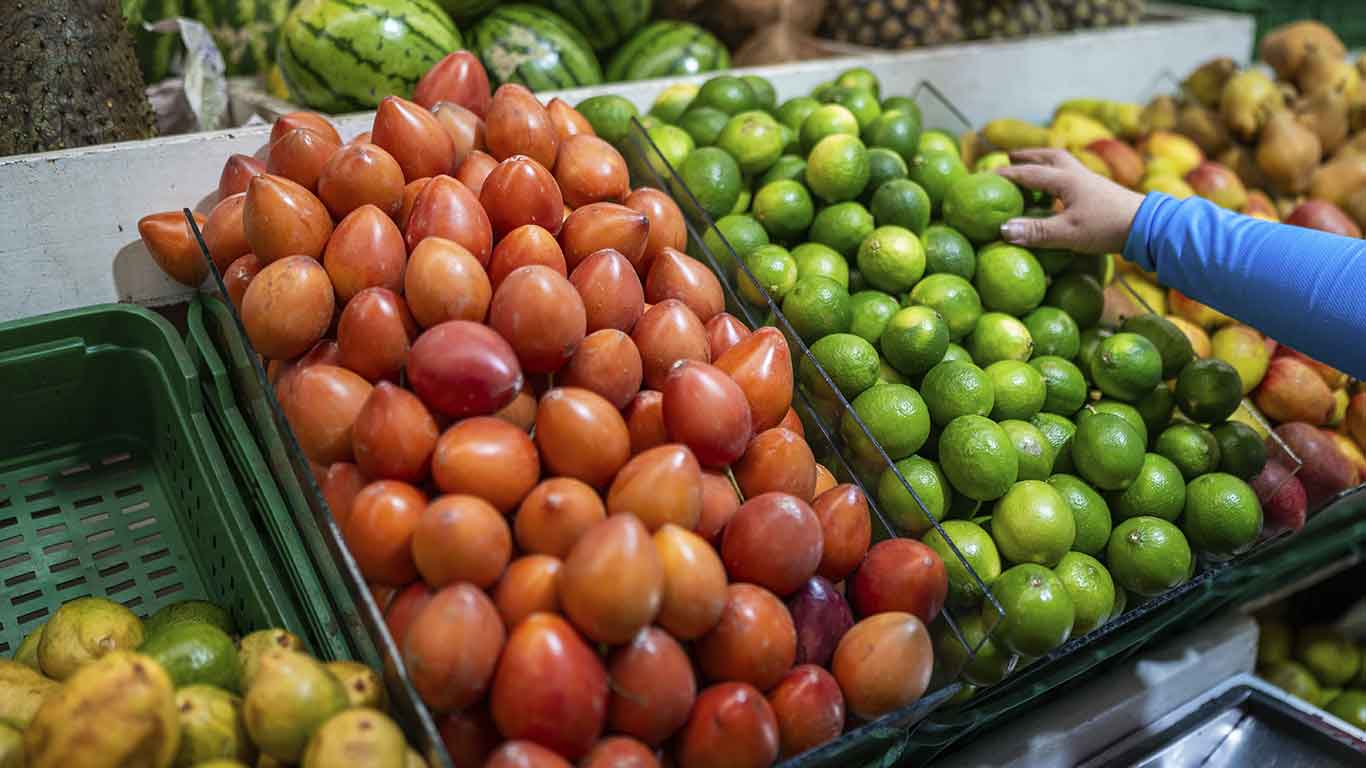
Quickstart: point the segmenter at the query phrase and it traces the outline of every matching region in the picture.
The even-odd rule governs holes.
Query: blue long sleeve
[[[1135,218],[1124,248],[1124,257],[1157,275],[1160,282],[1262,331],[1275,340],[1358,377],[1366,378],[1366,242],[1314,230],[1269,222],[1239,215],[1197,197],[1180,200],[1158,192],[1147,195]]]

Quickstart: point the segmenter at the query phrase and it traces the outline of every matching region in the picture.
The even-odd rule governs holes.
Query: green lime
[[[983,593],[972,573],[976,573],[982,583],[989,586],[1001,573],[1001,560],[995,543],[985,529],[973,522],[966,520],[946,520],[941,522],[942,533],[937,530],[928,530],[921,541],[939,554],[948,574],[948,602],[955,607],[968,607],[977,605],[983,598]],[[952,542],[970,568],[970,573],[949,545],[948,541]]]
[[[776,106],[776,92],[771,82],[764,78],[756,75],[744,75],[740,78],[749,85],[757,100],[757,108],[771,112]]]
[[[1142,335],[1154,344],[1159,352],[1162,362],[1162,379],[1168,379],[1177,375],[1195,356],[1193,347],[1188,337],[1173,323],[1160,315],[1146,313],[1128,317],[1121,326],[1120,331]]]
[[[1236,421],[1229,421],[1215,426],[1210,430],[1218,442],[1220,459],[1218,467],[1220,471],[1248,481],[1261,472],[1267,460],[1267,449],[1265,443],[1255,430],[1246,424]]]
[[[1023,213],[1024,201],[1021,192],[1012,182],[995,173],[972,173],[957,179],[948,188],[943,199],[943,213],[945,222],[978,244],[999,240],[1001,225]],[[1043,270],[1039,267],[1040,276]]]
[[[1106,549],[1107,562],[1116,583],[1128,591],[1144,597],[1152,597],[1180,584],[1187,579],[1194,562],[1190,547],[1180,529],[1168,521],[1149,516],[1139,516],[1122,521],[1115,526]]]
[[[1071,316],[1081,330],[1090,329],[1099,323],[1103,311],[1104,301],[1103,289],[1095,278],[1089,275],[1076,273],[1069,273],[1055,277],[1045,296],[1046,303],[1061,309]]]
[[[857,117],[846,108],[838,104],[823,104],[808,115],[799,128],[799,143],[802,154],[809,154],[820,141],[832,135],[845,135],[857,138],[860,132]]]
[[[1090,417],[1099,414],[1109,414],[1117,416],[1123,419],[1132,426],[1139,436],[1140,443],[1146,446],[1148,442],[1148,434],[1146,424],[1140,413],[1135,406],[1117,400],[1103,399],[1079,409],[1074,417],[1078,424]]]
[[[822,102],[839,104],[849,110],[856,118],[860,132],[867,131],[872,124],[881,116],[882,112],[876,96],[867,90],[836,85],[821,97]]]
[[[1237,409],[1242,397],[1242,383],[1237,371],[1226,362],[1217,358],[1203,358],[1191,362],[1182,369],[1177,377],[1174,393],[1177,405],[1186,416],[1197,423],[1213,423],[1225,420]]]
[[[1066,417],[1055,413],[1041,412],[1029,420],[1039,430],[1055,449],[1054,472],[1070,472],[1074,469],[1071,453],[1072,442],[1076,429],[1075,424]]]
[[[1039,306],[1022,318],[1035,344],[1034,355],[1039,356],[1054,356],[1069,360],[1077,356],[1080,346],[1080,330],[1071,316],[1062,310],[1051,306]]]
[[[1133,482],[1142,468],[1144,457],[1144,445],[1137,431],[1124,419],[1108,413],[1098,413],[1080,421],[1073,439],[1072,459],[1080,475],[1099,489],[1108,490],[1121,490]]]
[[[1305,701],[1315,704],[1322,695],[1317,679],[1305,666],[1297,662],[1288,660],[1273,663],[1260,669],[1259,675],[1273,685]]]
[[[877,351],[870,342],[858,336],[847,333],[836,333],[821,338],[810,346],[811,356],[804,356],[799,364],[801,382],[811,392],[820,398],[835,399],[817,368],[816,363],[823,368],[835,386],[846,399],[851,400],[878,382],[879,364],[880,359]]]
[[[852,295],[850,299],[851,314],[852,318],[850,332],[874,344],[878,343],[889,321],[900,309],[898,302],[888,294],[874,290],[866,290]],[[801,266],[799,260],[799,274]]]
[[[1137,334],[1121,332],[1102,340],[1097,347],[1091,362],[1091,374],[1098,388],[1107,396],[1128,401],[1137,400],[1150,392],[1162,379],[1162,361],[1157,348],[1146,338]]]
[[[947,323],[951,340],[957,340],[966,337],[976,326],[983,313],[981,302],[976,290],[967,280],[955,274],[939,273],[925,276],[911,290],[910,299],[913,303],[930,307],[940,313]]]
[[[943,225],[935,224],[927,227],[920,236],[926,252],[927,273],[932,274],[946,273],[956,275],[970,281],[974,276],[976,268],[976,256],[971,243],[957,231]]]
[[[927,193],[936,212],[940,211],[948,190],[954,183],[967,176],[968,172],[958,154],[945,152],[918,152],[912,160],[908,161],[909,169],[909,178],[919,184]]]
[[[1202,552],[1218,558],[1230,557],[1255,542],[1262,530],[1263,514],[1257,495],[1247,483],[1231,474],[1216,472],[1203,475],[1192,480],[1186,489],[1182,527],[1193,547]]]
[[[1334,687],[1350,684],[1359,671],[1361,659],[1357,648],[1343,633],[1331,627],[1321,626],[1306,626],[1299,631],[1294,647],[1294,654],[1297,660],[1305,665],[1324,686]]]
[[[945,132],[931,129],[922,132],[918,145],[918,152],[945,152],[955,155],[960,155],[957,139]],[[888,107],[884,103],[884,111],[888,111]]]
[[[1046,273],[1051,276],[1063,273],[1070,267],[1076,255],[1070,251],[1051,249],[1034,248],[1033,252]],[[1044,215],[1050,217],[1051,210]]]
[[[685,131],[675,126],[663,123],[651,127],[646,131],[650,141],[658,151],[645,153],[644,161],[648,168],[635,175],[656,177],[661,183],[668,182],[672,185],[671,169],[681,169],[683,164],[695,148],[692,137]]]
[[[1075,611],[1075,617],[1072,632],[1073,637],[1081,636],[1106,623],[1113,613],[1116,588],[1110,572],[1092,555],[1074,551],[1065,554],[1053,569],[1071,598]]]
[[[235,624],[227,611],[214,603],[202,600],[186,600],[164,606],[151,615],[144,623],[144,636],[149,638],[172,625],[187,622],[195,622],[209,624],[230,635],[236,632]]]
[[[856,202],[845,202],[825,207],[818,211],[813,221],[809,234],[809,240],[828,246],[848,259],[854,258],[865,238],[873,232],[875,226],[873,217],[864,206]]]
[[[865,67],[855,67],[843,71],[835,80],[834,84],[841,87],[859,89],[871,92],[875,98],[880,94],[880,84],[876,75]]]
[[[996,312],[986,312],[979,319],[977,325],[968,337],[966,346],[975,361],[980,365],[986,365],[1003,360],[1013,360],[1028,361],[1032,355],[1033,343],[1028,330],[1022,322],[1013,316]]]
[[[980,501],[989,501],[1003,496],[1016,482],[1018,475],[1018,455],[1008,435],[999,425],[987,418],[975,415],[963,415],[954,419],[943,429],[938,444],[941,467],[955,490],[970,498]]]
[[[1079,477],[1069,474],[1053,474],[1047,481],[1060,495],[1072,511],[1076,532],[1076,536],[1072,546],[1073,550],[1096,556],[1103,554],[1109,539],[1112,527],[1112,517],[1109,507],[1103,497],[1093,488]]]
[[[864,136],[870,146],[886,148],[897,152],[908,164],[913,161],[919,151],[919,141],[922,128],[920,114],[894,110],[882,113],[877,118],[869,123],[861,123],[864,127]]]
[[[1326,704],[1326,710],[1331,714],[1359,729],[1366,730],[1366,691],[1358,690],[1346,690]]]
[[[1134,402],[1134,407],[1141,417],[1146,427],[1147,435],[1156,435],[1166,428],[1171,421],[1175,404],[1174,395],[1169,387],[1164,383],[1159,383],[1151,392]]]
[[[736,161],[745,177],[764,173],[781,156],[784,143],[778,124],[771,116],[760,112],[747,112],[732,116],[716,139],[717,147],[729,153]]]
[[[1154,451],[1168,459],[1179,468],[1184,479],[1188,482],[1202,475],[1216,471],[1221,461],[1220,445],[1217,439],[1210,430],[1192,423],[1177,423],[1170,426],[1160,434],[1154,444]]]
[[[975,685],[990,686],[1004,679],[1013,671],[1019,660],[1017,656],[992,639],[980,611],[956,617],[957,634],[943,620],[932,625],[936,673],[954,677],[961,677],[968,682],[967,689],[974,689]]]
[[[647,133],[657,127],[666,123],[653,115],[647,114],[638,117],[637,119],[641,126]]]
[[[849,271],[847,261],[837,252],[828,246],[813,242],[806,242],[791,250],[793,258],[797,261],[799,277],[818,276],[827,277],[847,287],[849,280]]]
[[[943,427],[958,417],[964,415],[988,416],[994,404],[994,389],[991,378],[981,369],[969,361],[945,361],[935,366],[926,373],[921,383],[921,393],[928,407],[932,423],[937,427]]]
[[[815,195],[829,203],[834,203],[854,200],[862,193],[869,179],[870,171],[866,147],[857,137],[843,134],[835,134],[821,139],[810,152],[807,158],[805,181]]]
[[[1027,363],[1015,360],[1001,360],[987,366],[984,371],[992,381],[995,395],[994,405],[991,416],[994,420],[1014,419],[1027,420],[1040,411],[1046,396],[1046,387],[1041,373]]]
[[[1101,341],[1113,335],[1112,331],[1102,328],[1094,327],[1081,333],[1079,350],[1076,360],[1078,366],[1089,382],[1093,379],[1092,372],[1092,366],[1096,353]]]
[[[868,155],[870,170],[869,180],[865,188],[864,197],[870,201],[875,193],[890,181],[903,180],[908,176],[908,167],[903,159],[897,154],[891,150],[879,147],[871,147],[868,151]],[[926,206],[928,211],[928,200]]]
[[[692,138],[696,146],[702,147],[715,145],[723,130],[732,118],[726,113],[712,107],[703,106],[690,109],[679,119],[678,126],[688,133]]]
[[[921,110],[919,105],[914,99],[903,96],[889,96],[881,101],[882,111],[887,112],[896,110],[913,114],[919,119],[921,116]]]
[[[748,272],[738,271],[736,278],[740,295],[747,301],[757,306],[767,306],[769,297],[775,302],[781,302],[798,282],[798,271],[796,261],[782,246],[770,244],[757,247],[743,259]]]
[[[1102,287],[1110,285],[1115,275],[1115,261],[1118,257],[1114,254],[1091,255],[1087,254],[1074,254],[1073,261],[1067,273],[1085,274],[1092,276]]]
[[[911,487],[924,505],[924,510],[890,468],[883,470],[879,478],[877,489],[878,504],[898,530],[910,535],[918,536],[932,529],[932,524],[925,514],[926,510],[936,520],[943,520],[952,496],[952,491],[940,469],[935,463],[919,456],[910,456],[895,462],[896,469]]]
[[[703,211],[714,219],[718,219],[730,213],[739,199],[743,182],[740,168],[730,154],[717,147],[706,147],[691,151],[683,161],[678,173],[683,183],[695,196]]]
[[[722,217],[703,237],[703,246],[715,256],[728,277],[736,274],[735,258],[743,260],[756,248],[770,243],[766,230],[753,216],[733,214]]]
[[[758,98],[749,84],[739,77],[728,75],[719,75],[704,82],[693,101],[693,105],[713,107],[729,115],[760,108]]]
[[[889,383],[875,386],[863,392],[852,403],[852,408],[844,413],[841,422],[841,435],[856,457],[871,461],[879,460],[880,456],[852,415],[856,414],[889,457],[895,461],[911,456],[925,443],[930,431],[930,421],[924,401],[916,391],[909,386]]]
[[[994,171],[998,168],[1010,165],[1009,155],[1005,152],[1001,151],[994,151],[986,154],[977,159],[973,168],[974,172],[989,172]]]
[[[909,179],[902,178],[886,182],[874,192],[870,204],[870,209],[878,226],[893,225],[904,228],[918,235],[927,228],[931,212],[930,199],[922,187]]]
[[[900,226],[880,226],[864,239],[857,251],[857,263],[859,271],[871,286],[889,293],[899,294],[910,290],[924,275],[925,261],[923,246],[913,232]]]
[[[698,86],[691,84],[677,84],[668,87],[661,91],[649,110],[649,115],[654,117],[665,123],[673,124],[678,122],[680,118],[693,104],[700,91]]]
[[[805,158],[794,154],[785,154],[780,156],[768,170],[758,179],[757,184],[760,188],[776,181],[789,180],[801,183],[804,179],[806,164]]]
[[[597,136],[614,145],[619,145],[631,131],[631,119],[638,116],[638,110],[632,102],[618,94],[604,94],[590,97],[580,102],[575,109],[589,122]]]
[[[1144,515],[1175,521],[1181,514],[1186,501],[1187,488],[1179,469],[1169,460],[1159,454],[1146,453],[1138,476],[1125,490],[1108,493],[1107,499],[1115,519],[1121,520]]]
[[[1056,356],[1046,355],[1033,357],[1029,363],[1042,375],[1045,389],[1045,397],[1041,409],[1046,412],[1062,415],[1074,414],[1084,403],[1087,395],[1087,389],[1084,377],[1080,370],[1069,360]]]
[[[909,385],[909,380],[893,367],[884,359],[880,359],[879,370],[879,378],[881,382],[886,383],[902,384]]]
[[[998,422],[1000,426],[1007,432],[1016,450],[1019,460],[1018,480],[1046,480],[1052,473],[1057,451],[1037,427],[1026,421],[1010,419]]]
[[[752,193],[748,185],[740,188],[740,193],[731,209],[727,212],[730,214],[743,214],[749,212],[749,205],[752,198]]]
[[[996,243],[977,251],[975,285],[986,308],[1020,317],[1039,305],[1043,301],[1046,290],[1046,276],[1034,256],[1026,249],[1002,243]]]
[[[772,239],[785,242],[797,240],[805,235],[814,218],[814,204],[805,187],[797,181],[785,180],[770,183],[760,188],[754,196],[752,207],[753,216],[762,224]]]
[[[992,591],[1004,612],[992,636],[1009,650],[1026,657],[1040,657],[1069,640],[1075,619],[1075,609],[1064,585],[1054,572],[1044,566],[1032,563],[1022,563],[1006,570],[992,585]],[[998,620],[995,607],[985,602],[980,616],[989,627]]]
[[[158,662],[166,671],[177,688],[197,684],[211,685],[232,692],[238,692],[240,673],[236,649],[232,640],[224,631],[209,623],[190,621],[167,625],[154,635],[149,635],[137,651]]]
[[[967,362],[973,362],[971,357],[965,348],[955,343],[950,342],[941,363],[954,361]]]
[[[776,114],[778,121],[793,130],[799,132],[806,119],[822,105],[819,101],[808,96],[800,96],[788,100],[778,107]]]
[[[949,334],[947,324],[935,310],[921,306],[913,306],[899,310],[889,321],[879,341],[880,350],[897,370],[909,376],[915,376],[926,372],[941,361],[949,343]]]
[[[1267,616],[1257,616],[1257,621],[1259,633],[1256,662],[1259,667],[1290,659],[1293,642],[1293,632],[1285,621]]]
[[[826,335],[848,332],[852,321],[849,292],[842,286],[829,278],[814,276],[799,279],[783,300],[781,310],[802,340],[809,344]]]
[[[1036,563],[1052,567],[1071,549],[1075,538],[1075,524],[1070,508],[1055,489],[1045,482],[1038,480],[1019,480],[994,505],[991,524],[992,536],[1003,558],[1010,563]]]

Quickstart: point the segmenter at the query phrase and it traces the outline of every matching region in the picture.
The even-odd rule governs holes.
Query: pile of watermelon
[[[266,72],[275,58],[278,29],[294,3],[290,0],[120,0],[121,11],[132,34],[145,82],[154,83],[170,76],[174,59],[178,57],[183,47],[177,34],[145,31],[142,24],[178,17],[193,18],[209,29],[224,59],[228,76],[249,75]]]

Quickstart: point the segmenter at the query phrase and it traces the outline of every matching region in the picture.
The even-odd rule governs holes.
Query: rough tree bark
[[[130,34],[125,27],[117,0],[6,0],[8,10],[0,27],[0,155],[36,152],[152,137],[156,134],[154,114],[148,102]]]

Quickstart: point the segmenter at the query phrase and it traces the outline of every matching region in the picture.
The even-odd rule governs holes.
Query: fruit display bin
[[[146,309],[127,305],[101,305],[0,324],[0,388],[6,399],[0,439],[0,577],[5,587],[0,616],[0,653],[9,654],[25,636],[67,601],[92,594],[118,601],[145,617],[164,605],[187,599],[210,599],[226,608],[240,627],[285,627],[324,656],[332,649],[322,628],[333,622],[326,605],[318,603],[286,576],[282,552],[265,543],[253,523],[214,435],[192,361],[171,323]]]

